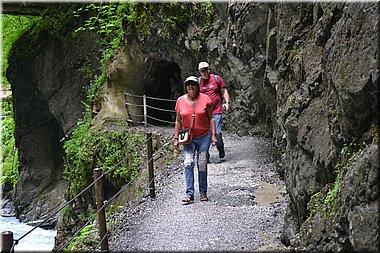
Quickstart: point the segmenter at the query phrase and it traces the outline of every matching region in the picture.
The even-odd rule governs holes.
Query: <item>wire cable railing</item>
[[[125,93],[125,103],[128,113],[129,117],[126,121],[130,123],[140,124],[144,124],[145,128],[149,124],[148,119],[167,124],[173,123],[173,121],[164,120],[148,114],[148,109],[156,111],[159,113],[167,113],[172,114],[172,119],[176,111],[174,110],[174,106],[167,106],[173,109],[162,108],[148,104],[148,100],[151,101],[159,101],[173,103],[177,100],[172,99],[152,97],[144,95],[138,95],[129,93]],[[136,103],[128,102],[128,97],[141,98],[141,103]],[[136,112],[139,108],[143,110],[143,115]]]
[[[146,191],[150,190],[149,186],[155,178],[159,176],[166,171],[170,169],[170,167],[166,167],[165,169],[161,169],[158,173],[156,173],[154,178],[153,178],[143,185],[142,184],[141,188],[148,190]],[[133,183],[134,183],[134,181],[130,181],[129,183],[125,185],[113,196],[108,200],[107,199],[107,203],[109,203],[119,195],[128,187]],[[138,205],[138,204],[142,202],[139,200],[135,200],[135,202],[133,205],[133,201],[131,201],[132,205],[131,207],[127,209],[127,213],[131,213]],[[113,231],[108,238],[112,238],[116,232],[117,232],[120,227],[126,225],[123,223],[119,222],[116,224],[118,224],[114,229],[113,227]],[[171,142],[166,142],[164,145],[154,152],[156,153],[162,150],[167,147],[170,143]],[[146,161],[145,164],[146,166],[150,161],[150,160],[155,158],[156,157],[152,157],[151,159]],[[101,243],[100,241],[96,248],[98,248]],[[139,172],[140,176],[141,176],[142,171]],[[135,177],[134,180],[135,180],[139,177]]]
[[[77,237],[81,230],[82,230],[87,226],[89,225],[91,221],[95,219],[95,217],[99,214],[100,210],[108,206],[110,202],[120,195],[123,191],[133,183],[134,183],[137,178],[141,177],[141,172],[142,174],[143,170],[139,170],[137,174],[126,184],[122,186],[120,190],[107,200],[104,201],[102,207],[95,214],[91,216],[89,220],[79,229],[74,234],[58,251],[65,249],[74,238]],[[91,185],[92,186],[95,182],[99,180],[104,176],[112,171],[110,169],[103,173],[102,173],[100,177],[95,180],[94,181]],[[169,141],[168,141],[158,149],[154,152],[156,153],[162,150],[167,147],[170,143]],[[153,155],[152,158],[148,160],[138,167],[142,168],[146,167],[149,162],[153,159],[155,159]],[[95,249],[99,247],[104,240],[106,236],[106,235],[102,237],[99,243],[96,247]],[[147,183],[145,188],[149,189],[148,187],[151,183],[154,178]],[[149,141],[151,141],[151,139],[146,139],[148,140],[142,143],[145,144]],[[118,163],[119,165],[124,159]],[[172,137],[168,139],[171,141]],[[116,164],[113,168],[117,167]],[[88,186],[86,189],[89,188]],[[159,131],[160,132],[163,130]]]
[[[100,180],[105,176],[114,171],[121,164],[125,161],[125,159],[131,158],[132,154],[130,154],[108,169],[97,178],[84,188],[84,189],[69,200],[64,203],[59,207],[52,213],[45,218],[34,227],[30,230],[17,239],[12,239],[12,246],[10,252],[14,252],[14,247],[24,238],[34,231],[36,229],[46,223],[50,219],[55,216],[67,206],[73,202],[86,192]],[[119,191],[107,200],[103,202],[102,207],[93,215],[90,218],[81,228],[76,231],[70,239],[63,244],[58,251],[63,250],[80,232],[83,228],[89,225],[91,221],[95,219],[96,215],[103,209],[113,200],[119,195],[128,187],[140,176],[142,172],[141,168],[148,165],[151,161],[157,158],[157,153],[168,147],[173,136],[169,137],[167,142],[163,144],[160,148],[156,150],[150,159],[146,159],[146,162],[139,166],[140,169],[137,174],[124,185],[120,189]],[[154,134],[158,135],[162,134],[174,125],[174,122],[170,122],[153,117],[148,116],[156,120],[169,124],[168,126],[158,128],[159,130]],[[140,144],[135,152],[143,153],[143,151],[148,143],[152,141],[153,136],[151,134],[151,137],[145,141],[140,143]],[[130,94],[126,93],[126,95],[141,98],[155,99],[163,101],[173,102],[176,100],[168,99],[156,98],[144,96]],[[173,110],[169,110],[161,108],[155,107],[150,108],[167,112],[176,112]],[[147,190],[154,179],[154,176],[147,184]],[[97,247],[102,243],[106,236],[102,237],[99,244]],[[147,126],[148,124],[147,120],[141,122]],[[149,124],[149,126],[155,127],[157,129],[156,125]],[[147,119],[148,115],[145,114],[145,118]],[[160,173],[164,173],[162,169]],[[145,102],[145,109],[147,106]],[[133,106],[139,106],[138,104]],[[126,102],[126,107],[128,104]],[[136,123],[135,121],[132,122]]]

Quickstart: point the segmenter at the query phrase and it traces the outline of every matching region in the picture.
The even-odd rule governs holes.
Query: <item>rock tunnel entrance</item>
[[[175,121],[175,101],[167,101],[170,100],[176,100],[179,96],[183,94],[184,89],[183,88],[181,76],[181,70],[176,63],[165,61],[153,61],[150,65],[146,78],[147,82],[146,84],[147,106],[148,124],[156,125],[168,125]]]

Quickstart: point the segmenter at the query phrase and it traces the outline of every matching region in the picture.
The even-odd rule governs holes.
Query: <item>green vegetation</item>
[[[312,195],[310,200],[308,204],[308,209],[309,215],[308,220],[312,219],[317,212],[317,211],[322,210],[322,213],[326,218],[336,213],[335,205],[337,200],[337,196],[341,186],[343,179],[347,172],[350,168],[349,163],[362,153],[364,149],[368,145],[363,141],[354,140],[348,144],[345,144],[341,150],[340,154],[341,154],[340,162],[337,163],[334,168],[334,172],[336,176],[334,182],[326,185],[324,188]]]
[[[6,77],[6,71],[8,67],[8,59],[9,53],[12,47],[14,42],[28,29],[40,19],[38,17],[26,16],[20,16],[6,15],[0,14],[2,21],[2,62],[2,85],[9,89],[10,85]]]
[[[162,12],[166,16],[165,23],[170,30],[172,32],[180,29],[189,23],[189,21],[194,20],[200,21],[202,25],[202,29],[210,28],[213,20],[213,16],[214,10],[212,5],[210,1],[205,1],[197,3],[180,3],[173,1],[174,2],[162,3]]]
[[[18,174],[18,166],[19,162],[18,157],[18,151],[15,145],[14,130],[15,126],[13,108],[12,97],[2,100],[2,117],[1,126],[2,148],[1,146],[2,154],[2,163],[0,164],[1,168],[1,184],[11,184],[14,188],[17,183],[19,175]]]
[[[165,34],[171,34],[182,31],[188,26],[189,22],[193,20],[202,25],[203,30],[210,28],[213,20],[214,11],[213,6],[210,1],[197,2],[191,3],[185,3],[177,1],[171,1],[158,4],[150,2],[144,2],[132,1],[111,7],[107,5],[100,6],[99,4],[93,4],[79,11],[88,11],[92,10],[99,15],[93,16],[87,20],[85,26],[78,30],[86,30],[86,29],[102,31],[104,33],[108,33],[110,27],[115,29],[117,32],[117,26],[121,28],[124,21],[143,35],[149,34],[149,27],[157,21],[158,16],[163,18],[164,30]],[[115,37],[115,32],[111,35]],[[116,33],[117,37],[121,33]]]
[[[97,43],[101,67],[95,70],[91,68],[90,60],[85,59],[89,66],[82,66],[81,70],[88,80],[92,80],[91,84],[87,91],[87,97],[83,103],[86,108],[85,116],[78,124],[70,136],[66,136],[63,140],[64,158],[64,178],[68,183],[69,187],[65,195],[65,199],[70,199],[87,187],[93,180],[91,171],[96,167],[100,167],[105,175],[106,183],[117,189],[134,179],[140,169],[146,135],[130,131],[123,126],[114,126],[109,128],[99,129],[91,127],[93,116],[92,108],[99,95],[99,90],[106,81],[106,69],[116,49],[120,47],[127,28],[135,29],[142,35],[149,33],[149,26],[158,20],[163,20],[164,34],[170,34],[182,31],[189,25],[190,21],[201,24],[204,31],[211,27],[214,11],[211,2],[191,3],[172,2],[157,4],[149,2],[93,3],[85,3],[53,5],[32,22],[28,22],[28,27],[35,24],[29,31],[23,45],[20,40],[17,46],[24,48],[15,57],[19,59],[24,59],[36,55],[34,51],[43,36],[49,35],[57,38],[63,42],[71,40],[83,32],[96,32],[99,39]],[[2,126],[3,146],[3,166],[9,173],[3,173],[2,180],[15,184],[18,178],[17,169],[18,160],[17,151],[14,147],[14,139],[8,137],[13,136],[14,126],[12,105],[11,100],[3,108],[3,115],[8,115]],[[86,192],[73,206],[66,208],[63,219],[70,225],[75,219],[75,227],[79,228],[87,221],[94,209],[93,197],[91,192]],[[80,234],[66,249],[77,250],[82,248],[78,244],[84,245],[97,243],[96,234],[93,223],[83,229]],[[141,197],[144,193],[144,188],[137,186],[134,193]],[[164,158],[160,165],[170,163],[175,156],[171,153],[169,159]],[[24,28],[12,41],[16,41],[19,35],[26,31],[27,27]],[[158,146],[153,142],[154,149]],[[8,58],[8,53],[3,57]]]
[[[119,47],[122,37],[124,33],[122,23],[127,18],[127,14],[125,12],[127,6],[127,2],[122,3],[114,4],[106,4],[96,3],[87,5],[73,12],[76,18],[80,18],[84,16],[90,16],[84,23],[84,25],[75,30],[75,32],[84,31],[95,31],[102,36],[102,42],[106,47],[110,47],[111,49],[115,49]],[[103,57],[104,60],[108,60],[113,53],[111,53]]]
[[[323,202],[324,206],[323,210],[325,215],[332,214],[334,214],[336,211],[334,207],[336,200],[338,191],[339,191],[343,178],[347,170],[347,167],[343,166],[342,164],[338,163],[335,167],[336,178],[335,181],[332,186],[327,193],[325,198]]]
[[[123,11],[127,3],[113,4],[98,4],[88,4],[72,12],[75,18],[79,19],[84,16],[88,17],[83,26],[81,26],[73,32],[76,33],[87,30],[97,32],[101,37],[98,47],[103,49],[103,54],[101,60],[102,65],[100,74],[91,86],[87,92],[87,101],[83,102],[87,110],[86,115],[82,121],[78,123],[78,127],[74,131],[72,135],[64,140],[65,160],[65,166],[64,177],[69,183],[69,191],[66,196],[70,198],[74,196],[86,187],[92,180],[92,169],[96,167],[102,168],[104,174],[110,169],[114,170],[107,176],[115,185],[119,187],[133,177],[137,171],[140,158],[140,154],[136,153],[136,145],[141,144],[142,138],[140,134],[134,134],[127,131],[112,131],[95,129],[91,129],[92,113],[91,107],[98,95],[98,90],[104,83],[106,79],[106,68],[112,56],[114,51],[120,44],[123,34],[122,22],[127,17]],[[116,168],[112,168],[115,164],[119,164]],[[124,159],[124,163],[119,163]],[[126,155],[130,158],[125,159]]]
[[[71,137],[65,141],[64,148],[66,156],[65,165],[65,179],[70,183],[68,197],[71,198],[84,189],[92,180],[92,170],[97,167],[101,168],[104,173],[108,173],[107,177],[116,187],[120,187],[134,177],[138,171],[141,158],[141,145],[145,139],[140,133],[133,133],[127,130],[120,130],[118,131],[105,129],[101,130],[90,128],[91,117],[88,116],[85,121],[80,124],[74,131]]]
[[[1,177],[1,184],[11,184],[14,188],[17,183],[19,175],[18,174],[18,167],[19,163],[18,156],[18,151],[15,145],[14,132],[15,125],[14,121],[13,100],[11,96],[7,98],[2,99],[1,106],[2,110],[1,131],[1,139],[2,161],[0,165]],[[8,57],[14,42],[29,28],[39,19],[35,17],[23,16],[1,15],[2,23],[2,65],[2,90],[10,90],[10,85],[6,77],[6,71],[8,67]]]
[[[77,237],[74,238],[67,246],[65,250],[67,250],[70,252],[76,252],[85,251],[89,249],[94,249],[100,242],[98,230],[95,226],[95,224],[89,224],[82,229]]]

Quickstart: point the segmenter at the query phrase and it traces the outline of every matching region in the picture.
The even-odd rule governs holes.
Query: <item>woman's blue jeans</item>
[[[192,139],[191,143],[184,145],[184,164],[185,172],[184,170],[186,185],[186,195],[194,195],[194,171],[195,161],[197,164],[198,170],[198,174],[199,192],[201,196],[207,194],[207,171],[208,155],[209,157],[208,151],[210,146],[211,140],[211,131],[204,136],[197,138]]]

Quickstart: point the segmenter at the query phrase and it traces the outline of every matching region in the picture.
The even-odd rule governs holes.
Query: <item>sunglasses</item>
[[[208,68],[204,68],[200,69],[200,72],[204,72],[208,71]]]
[[[190,85],[195,86],[198,84],[194,82],[188,82],[184,85],[189,86]]]

